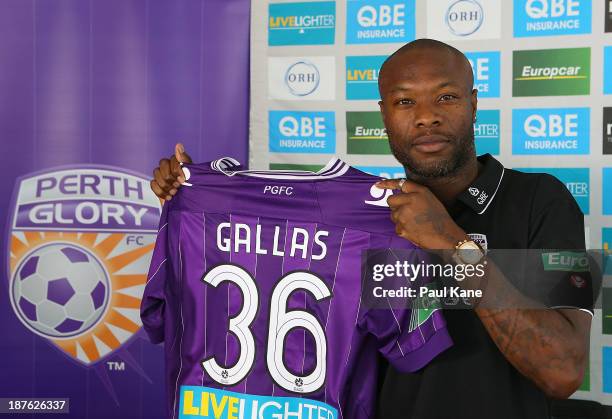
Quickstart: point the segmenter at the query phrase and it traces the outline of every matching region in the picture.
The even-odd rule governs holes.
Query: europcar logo
[[[547,173],[554,176],[562,182],[575,199],[584,215],[588,215],[590,210],[589,200],[590,194],[590,183],[589,168],[518,168],[517,170],[530,173]]]
[[[590,48],[569,48],[565,49],[537,50],[513,51],[513,96],[549,96],[572,95],[587,95],[590,91]]]
[[[347,44],[376,43],[407,42],[415,39],[415,0],[406,1],[392,0],[349,0],[347,4],[347,23],[346,40]]]
[[[335,62],[334,57],[268,57],[268,75],[269,95],[270,99],[291,100],[333,100],[335,96]]]
[[[501,0],[437,0],[427,2],[427,34],[429,38],[445,40],[488,39],[499,38],[501,25]]]
[[[612,107],[607,107],[603,109],[603,154],[612,154]]]
[[[500,51],[493,51],[491,52],[469,52],[465,54],[469,61],[472,67],[474,76],[474,88],[478,90],[478,98],[495,98],[500,96]]]
[[[371,175],[387,179],[398,179],[406,177],[405,171],[402,167],[386,166],[355,166],[355,168]]]
[[[474,125],[474,130],[476,150],[477,154],[479,155],[488,153],[494,155],[500,155],[500,110],[478,110],[476,121]]]
[[[269,152],[292,153],[335,153],[335,123],[334,112],[274,111],[269,111]]]
[[[513,109],[512,124],[513,135],[512,144],[512,154],[589,154],[589,149],[590,127],[589,128],[590,112],[589,108],[580,108],[558,109]]]
[[[377,100],[380,98],[378,88],[378,77],[380,69],[387,56],[346,56],[346,99],[351,100],[359,100],[364,99]]]
[[[612,71],[612,46],[605,46],[604,49],[604,94],[612,94],[612,74],[610,74]]]
[[[330,1],[326,2],[290,3],[277,3],[269,5],[268,34],[268,41],[270,46],[293,45],[312,45],[333,44],[335,36],[335,2]]]
[[[347,154],[391,154],[388,137],[382,119],[381,113],[377,111],[369,112],[346,112],[347,136]]]
[[[146,178],[117,168],[98,166],[76,166],[31,174],[17,180],[12,203],[12,218],[9,225],[8,238],[11,250],[8,256],[9,292],[13,310],[26,328],[47,340],[71,358],[85,365],[93,365],[115,352],[141,328],[139,310],[161,210],[159,201],[151,191]]]
[[[603,202],[603,215],[612,215],[612,168],[607,167],[602,169],[602,180]]]
[[[521,37],[562,35],[591,33],[591,1],[571,0],[514,0],[514,37]]]

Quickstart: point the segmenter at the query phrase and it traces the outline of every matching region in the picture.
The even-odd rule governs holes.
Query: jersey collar
[[[481,172],[473,182],[458,197],[458,199],[479,214],[484,214],[487,209],[493,200],[499,188],[504,175],[504,168],[502,164],[488,153],[478,157],[479,162],[483,164],[483,168]]]

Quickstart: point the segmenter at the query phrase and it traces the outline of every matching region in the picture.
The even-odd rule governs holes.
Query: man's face
[[[410,51],[394,58],[385,69],[380,81],[381,99],[380,106],[394,156],[408,171],[417,176],[427,178],[451,176],[467,162],[475,154],[473,123],[476,111],[476,91],[471,89],[470,74],[465,71],[471,71],[462,60],[450,53],[433,49],[428,49]]]

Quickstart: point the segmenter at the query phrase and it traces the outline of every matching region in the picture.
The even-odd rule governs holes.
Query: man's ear
[[[473,88],[471,98],[471,103],[473,115],[472,118],[474,122],[476,119],[477,109],[478,97],[477,99],[478,90]]]
[[[384,112],[383,101],[381,100],[379,101],[378,102],[379,108],[381,113],[384,119]]]

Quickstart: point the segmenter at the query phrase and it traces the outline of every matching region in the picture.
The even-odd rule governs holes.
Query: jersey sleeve
[[[537,188],[538,192],[532,208],[529,243],[531,268],[528,272],[538,272],[537,288],[530,287],[536,299],[552,308],[574,308],[586,310],[593,314],[594,297],[598,289],[601,275],[597,270],[597,264],[588,262],[589,256],[585,249],[585,240],[584,217],[577,203],[563,184],[552,176],[542,174]],[[585,260],[584,264],[579,262]]]
[[[419,297],[417,292],[416,297],[407,296],[399,301],[396,297],[392,301],[387,298],[378,299],[373,304],[366,299],[366,304],[372,306],[365,308],[360,319],[360,326],[376,339],[379,351],[396,369],[402,372],[413,372],[422,368],[438,355],[452,345],[452,341],[448,332],[439,301],[425,296]],[[415,262],[422,259],[424,254],[405,249],[392,249],[404,239],[394,238],[391,242],[391,250],[380,253],[387,263],[393,264],[406,258],[411,259]],[[417,291],[421,288],[428,288],[430,278],[421,278],[413,282],[408,281],[404,282],[394,281],[384,287],[388,290],[392,288],[398,290],[407,285]]]
[[[364,319],[365,327],[376,339],[380,353],[398,370],[402,372],[413,372],[419,370],[441,353],[452,345],[452,341],[448,333],[441,309],[400,309],[394,308],[384,309],[370,309]]]
[[[170,254],[168,250],[169,242],[169,226],[168,222],[169,204],[167,203],[163,206],[159,226],[158,233],[147,278],[147,282],[145,288],[141,304],[140,313],[144,329],[152,343],[159,343],[164,341],[164,316],[166,308],[166,295],[165,291],[167,282],[172,273]]]

